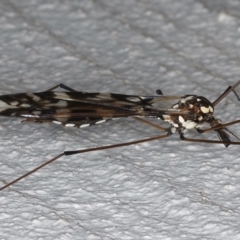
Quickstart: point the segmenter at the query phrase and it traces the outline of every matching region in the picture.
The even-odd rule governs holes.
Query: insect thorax
[[[174,109],[180,109],[182,113],[181,115],[181,113],[174,115],[169,115],[163,116],[165,121],[167,121],[172,124],[173,130],[172,129],[173,132],[177,130],[178,130],[182,131],[186,129],[199,128],[204,122],[208,122],[212,117],[213,116],[214,108],[211,102],[204,97],[200,96],[192,95],[186,95],[182,97],[181,98],[178,103],[175,104],[171,107]]]

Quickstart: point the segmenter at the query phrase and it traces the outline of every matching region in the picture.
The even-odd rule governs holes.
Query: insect
[[[147,96],[129,95],[110,93],[111,94],[101,93],[90,93],[77,91],[65,85],[60,84],[46,91],[37,93],[24,93],[4,95],[0,96],[0,116],[15,117],[21,117],[25,119],[21,122],[30,122],[43,123],[50,122],[67,126],[75,126],[80,128],[87,127],[94,124],[99,124],[115,118],[131,117],[141,122],[149,125],[165,132],[165,134],[135,141],[80,150],[66,151],[51,159],[29,172],[1,187],[0,191],[17,182],[63,156],[66,155],[80,154],[80,153],[100,150],[131,145],[165,138],[177,132],[182,140],[190,142],[224,144],[226,148],[230,145],[240,145],[240,139],[226,127],[240,122],[240,120],[233,121],[228,123],[223,123],[218,119],[213,116],[215,106],[231,92],[232,92],[239,98],[234,89],[240,84],[240,80],[237,83],[227,88],[215,101],[211,102],[204,97],[195,95],[173,96],[166,96],[162,94],[161,90],[157,90],[157,96]],[[184,132],[190,129],[195,129],[200,133],[214,131],[218,134],[219,140],[194,139],[185,137]],[[165,128],[150,122],[144,118],[156,118],[169,123],[169,127]],[[53,91],[60,86],[66,91],[62,92]],[[202,129],[203,124],[208,123],[211,128]],[[232,134],[238,141],[233,141],[229,138]]]

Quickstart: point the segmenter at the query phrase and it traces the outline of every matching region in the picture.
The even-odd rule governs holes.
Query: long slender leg
[[[216,119],[212,117],[212,121],[209,122],[211,127],[210,129],[213,129],[214,127],[218,127],[218,129],[213,130],[216,131],[220,140],[227,142],[229,142],[229,144],[225,144],[226,148],[227,147],[230,145],[231,141],[230,137],[229,133],[230,134],[240,141],[240,138],[233,132],[229,130],[226,126],[226,124],[223,124],[221,120],[220,119]],[[201,131],[201,130],[198,132],[203,133],[201,132],[206,132],[206,130]]]
[[[240,145],[240,141],[238,142],[234,142],[229,139],[231,138],[228,138],[225,132],[220,132],[225,130],[223,129],[227,126],[235,124],[240,122],[240,120],[238,120],[224,124],[220,124],[214,127],[205,130],[207,130],[208,131],[202,130],[197,130],[201,133],[207,132],[210,131],[218,131],[219,134],[223,134],[219,138],[223,140],[214,140],[198,139],[186,138],[181,131],[180,133],[179,131],[180,138],[181,140],[191,142],[206,143],[223,144],[227,147],[230,145]],[[170,135],[170,131],[167,129],[163,128],[144,119],[138,118],[139,117],[134,117],[134,119],[135,119],[151,126],[160,130],[162,130],[168,132],[168,135]],[[234,133],[233,135],[238,139],[239,139]]]
[[[229,145],[229,142],[227,141],[210,140],[202,139],[197,139],[187,138],[182,135],[180,135],[180,139],[184,141],[193,142],[201,143],[205,143],[220,144]],[[240,145],[240,142],[234,142],[232,140],[230,144],[233,145]]]
[[[199,134],[200,133],[203,133],[219,129],[223,128],[227,128],[225,127],[232,125],[239,123],[240,123],[240,120],[236,120],[234,121],[222,124],[217,125],[213,127],[201,130],[202,129],[198,129]]]
[[[28,172],[20,177],[12,181],[0,188],[0,192],[1,191],[14,184],[15,183],[28,176],[39,170],[49,164],[55,161],[63,156],[65,156],[79,154],[87,152],[103,150],[120,147],[132,145],[141,143],[151,141],[162,139],[168,137],[168,134],[164,134],[166,135],[162,135],[144,139],[134,141],[125,143],[122,143],[110,145],[99,147],[92,148],[79,150],[71,151],[65,151],[57,156],[51,159],[32,170]]]
[[[237,94],[235,90],[232,90],[232,91],[235,95],[238,100],[239,102],[240,100],[239,95]]]
[[[141,122],[149,125],[153,127],[163,131],[168,132],[168,129],[166,128],[164,128],[151,122],[146,120],[142,118],[136,117],[132,117],[135,119]]]

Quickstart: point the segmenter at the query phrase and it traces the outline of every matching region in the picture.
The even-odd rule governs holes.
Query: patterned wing
[[[138,116],[159,117],[163,114],[178,114],[182,110],[167,108],[161,108],[159,103],[162,103],[166,101],[179,99],[179,97],[151,96],[144,96],[115,94],[94,93],[76,92],[52,92],[33,93],[27,93],[7,95],[0,96],[0,115],[9,116],[22,117],[26,118],[26,121],[43,122],[48,122],[48,121],[70,126],[76,125],[81,127],[88,126],[92,124],[101,123],[107,120],[115,118],[123,117]],[[157,107],[153,106],[157,103]]]

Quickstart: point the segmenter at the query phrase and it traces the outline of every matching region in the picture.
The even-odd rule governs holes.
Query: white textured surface
[[[80,1],[2,0],[0,4],[0,94],[33,91],[42,91],[62,82],[78,90],[143,94],[153,94],[158,87],[167,95],[192,93],[206,96],[212,101],[230,85],[237,81],[240,75],[240,18],[240,1],[198,0],[192,1],[148,0],[86,0]],[[128,147],[64,157],[0,193],[1,210],[0,219],[1,239],[196,239],[240,239],[240,171],[239,146],[231,146],[227,149],[219,145],[192,144],[181,142],[176,135],[164,141],[156,141]],[[55,125],[21,124],[19,119],[0,118],[0,143],[0,185],[10,181],[64,150],[72,150],[138,139],[158,134],[156,131],[132,120],[125,119],[83,129],[65,128]],[[217,107],[216,116],[225,121],[240,118],[240,104],[232,94]]]

